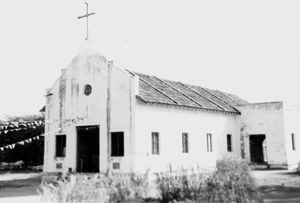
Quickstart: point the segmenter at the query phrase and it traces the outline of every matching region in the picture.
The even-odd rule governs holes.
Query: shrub
[[[112,202],[122,202],[126,200],[132,200],[141,199],[145,198],[145,194],[148,186],[148,173],[142,175],[136,174],[110,174],[106,176],[107,177],[103,179],[105,188],[107,188],[111,203]]]
[[[248,202],[252,200],[259,200],[259,193],[256,186],[255,181],[253,177],[251,172],[251,168],[249,167],[247,162],[239,158],[235,157],[225,157],[217,162],[217,168],[215,172],[206,180],[206,199],[211,201],[232,202]]]
[[[42,191],[41,192],[43,202],[76,202],[80,203],[87,202],[96,202],[103,203],[108,202],[109,197],[108,196],[107,191],[103,185],[100,178],[96,175],[92,176],[76,175],[71,175],[69,179],[64,178],[56,181],[52,183],[43,183],[41,186]]]
[[[41,193],[43,202],[97,202],[101,203],[112,202],[122,202],[127,200],[131,200],[142,199],[147,188],[147,174],[142,175],[132,174],[107,174],[85,175],[76,174],[74,175],[63,177],[58,180],[51,182],[41,184]]]
[[[180,176],[183,187],[183,196],[185,200],[198,200],[202,198],[203,194],[205,191],[205,180],[207,179],[208,173],[202,171],[202,172],[198,170],[196,171],[192,170],[190,174],[185,173]]]
[[[243,202],[248,202],[260,200],[258,191],[250,168],[246,162],[236,157],[226,157],[221,160],[217,161],[217,166],[215,171],[208,173],[198,170],[193,170],[189,171],[183,170],[175,172],[170,171],[165,173],[161,173],[157,174],[155,183],[162,202],[174,202],[178,201],[189,202],[234,202],[238,203]],[[111,202],[135,202],[147,198],[148,182],[148,173],[144,174],[110,174],[84,175],[72,175],[61,179],[52,183],[43,183],[42,188],[42,200],[45,202],[96,202],[102,203]]]
[[[216,170],[208,174],[202,171],[192,171],[189,173],[183,170],[178,173],[173,173],[171,172],[158,174],[156,183],[161,197],[162,202],[182,201],[211,202],[247,202],[260,200],[259,193],[255,184],[255,180],[252,175],[250,168],[246,162],[237,157],[225,157],[217,162]]]
[[[171,173],[159,173],[161,174],[157,174],[157,181],[156,179],[157,186],[161,196],[163,202],[167,202],[171,200],[182,200],[183,197],[181,196],[182,188],[181,182],[179,180],[178,176],[176,176]]]
[[[162,202],[179,201],[197,200],[201,198],[202,193],[205,189],[205,182],[207,175],[207,173],[192,170],[189,172],[185,170],[183,170],[174,173],[170,172],[157,174],[157,178],[156,182],[162,201]]]

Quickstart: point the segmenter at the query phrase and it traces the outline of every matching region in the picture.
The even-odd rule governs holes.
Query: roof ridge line
[[[187,95],[181,91],[174,87],[168,83],[159,78],[155,76],[153,76],[165,84],[172,88],[178,92],[182,94],[189,99],[198,105],[203,108],[203,106],[192,98]]]
[[[220,105],[208,98],[202,95],[196,91],[189,87],[183,83],[179,81],[178,81],[180,84],[184,86],[198,95],[202,97],[212,103],[224,110],[227,110],[224,108]]]
[[[139,79],[154,89],[165,96],[166,97],[172,101],[177,104],[179,104],[179,103],[167,95],[157,88],[150,84],[142,78],[140,76]]]
[[[228,105],[237,111],[240,112],[240,111],[224,100],[220,98],[216,95],[214,93],[210,92],[210,90],[202,88],[203,87],[199,87],[210,94],[214,96]]]

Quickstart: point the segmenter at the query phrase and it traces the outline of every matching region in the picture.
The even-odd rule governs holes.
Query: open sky
[[[138,0],[109,0],[105,1],[95,0],[89,0],[90,12],[97,12],[94,16],[90,17],[90,39],[99,52],[109,60],[113,60],[115,65],[140,72],[156,75],[163,78],[176,80],[233,93],[251,102],[258,102],[282,100],[292,103],[300,102],[300,1],[254,1],[236,1],[162,0],[150,0],[146,1]],[[12,0],[0,2],[0,116],[36,113],[43,105],[45,100],[44,95],[45,89],[51,86],[59,76],[62,68],[66,68],[78,51],[85,38],[85,20],[78,20],[77,16],[85,14],[84,0],[53,0],[49,1],[33,0]]]

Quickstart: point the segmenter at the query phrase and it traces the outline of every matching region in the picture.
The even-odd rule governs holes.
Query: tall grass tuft
[[[106,188],[104,187],[102,182],[98,175],[91,176],[79,175],[72,175],[68,178],[70,179],[64,178],[51,183],[43,183],[41,186],[41,194],[42,202],[63,202],[61,203],[70,202],[76,202],[81,203],[85,202],[90,203],[95,202],[104,203],[108,202],[109,198],[108,192]]]
[[[194,170],[189,170],[171,171],[164,173],[157,173],[155,182],[150,183],[156,185],[160,198],[161,202],[234,202],[238,203],[251,202],[260,202],[259,193],[252,175],[251,170],[247,163],[238,157],[225,157],[217,162],[216,170],[209,172],[201,171],[200,169]],[[147,192],[151,188],[149,183],[148,173],[144,174],[114,174],[109,173],[105,174],[85,175],[77,174],[64,177],[60,180],[49,183],[43,183],[41,187],[42,202],[76,202],[80,203],[87,202],[96,202],[100,203],[115,202],[141,202],[146,199],[149,198]]]
[[[105,179],[103,179],[104,185],[108,190],[108,193],[110,197],[110,202],[120,202],[138,200],[144,199],[148,185],[148,173],[144,174],[111,174],[107,175]]]
[[[158,190],[160,194],[162,202],[179,201],[198,200],[202,197],[205,190],[205,181],[208,175],[207,173],[202,172],[199,170],[194,170],[188,171],[182,169],[182,170],[174,172],[161,173],[157,174],[156,185],[157,183]]]
[[[43,202],[64,202],[62,203],[75,202],[81,203],[88,202],[96,202],[100,203],[115,202],[117,203],[120,202],[143,199],[147,189],[147,174],[140,175],[134,174],[103,174],[87,175],[75,174],[50,183],[43,183],[41,186],[41,194]]]
[[[161,198],[162,202],[182,201],[186,202],[190,201],[199,202],[234,202],[238,203],[251,202],[256,202],[260,200],[260,196],[251,172],[251,169],[246,162],[239,158],[230,156],[232,157],[225,157],[217,162],[216,170],[210,173],[206,173],[202,171],[190,171],[188,172],[184,170],[175,173],[173,172],[162,173],[158,174],[156,182]]]

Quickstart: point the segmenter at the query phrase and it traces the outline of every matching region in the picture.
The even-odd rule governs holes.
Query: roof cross
[[[78,19],[85,18],[86,18],[86,36],[85,40],[88,40],[89,35],[88,22],[88,17],[95,14],[94,12],[92,13],[88,13],[88,4],[89,3],[85,2],[86,8],[86,14],[82,16],[77,17]]]

